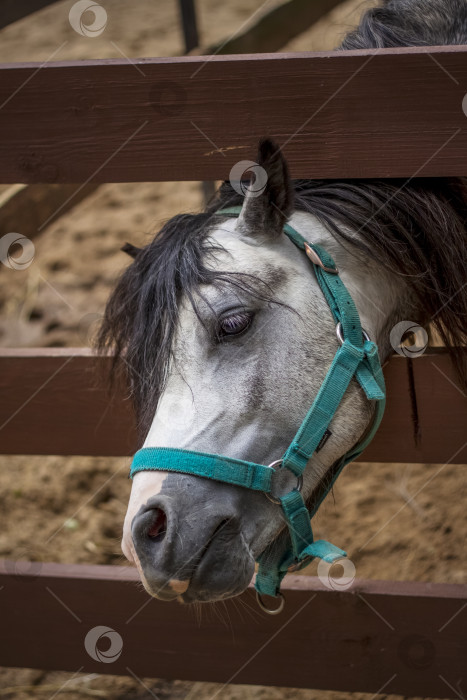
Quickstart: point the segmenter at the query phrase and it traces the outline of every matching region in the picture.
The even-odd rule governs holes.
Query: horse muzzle
[[[126,541],[125,551],[129,550],[146,589],[152,596],[166,601],[177,599],[181,602],[208,601],[220,600],[239,594],[249,585],[254,573],[254,558],[243,533],[238,500],[235,490],[223,488],[218,484],[180,475],[169,475],[165,481],[162,492],[148,499],[131,521],[131,542]]]

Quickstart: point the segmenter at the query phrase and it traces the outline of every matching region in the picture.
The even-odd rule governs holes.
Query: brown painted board
[[[187,53],[199,45],[199,37],[197,23],[195,0],[178,0],[179,12],[183,33],[185,46],[185,50]]]
[[[79,189],[74,185],[60,185],[36,184],[34,185],[13,185],[0,195],[0,238],[5,234],[12,232],[18,232],[30,239],[35,237],[50,224],[93,193],[97,189],[97,185],[89,184]]]
[[[0,29],[27,16],[40,10],[41,9],[57,2],[59,0],[21,0],[20,2],[17,0],[0,0]]]
[[[216,610],[204,605],[198,615],[191,607],[151,599],[137,582],[137,572],[126,567],[0,562],[1,609],[0,642],[0,665],[26,667],[159,678],[255,684],[445,698],[456,697],[455,692],[465,689],[466,675],[465,655],[467,640],[467,587],[460,585],[356,580],[348,591],[329,591],[316,577],[290,576],[282,584],[287,603],[283,613],[274,618],[258,610],[251,588],[240,596],[248,609],[229,599]],[[97,625],[113,629],[118,635],[111,662],[95,661],[85,649],[85,638]],[[97,645],[98,650],[106,651],[110,642],[104,638]],[[95,653],[96,646],[90,642],[91,653]]]
[[[121,456],[131,454],[137,445],[137,441],[132,409],[123,389],[112,399],[103,383],[99,381],[96,359],[87,348],[64,349],[54,348],[16,350],[4,349],[0,351],[0,454],[51,454],[68,455],[72,454]]]
[[[409,462],[451,464],[467,464],[467,396],[461,388],[453,366],[444,348],[437,348],[411,360],[395,355],[384,368],[385,379],[387,387],[387,404],[384,418],[376,437],[358,461],[393,462]],[[414,395],[412,400],[409,390],[409,375],[412,366]]]
[[[443,440],[441,433],[445,430],[449,431],[448,448],[443,463],[467,463],[467,396],[459,384],[459,380],[454,371],[452,364],[445,361],[447,356],[435,355],[426,355],[426,361],[418,364],[418,359],[413,361],[417,407],[420,429],[420,443],[424,441],[428,432],[432,430],[436,438],[441,444]],[[451,432],[449,425],[455,413],[459,416],[459,420]]]
[[[87,349],[36,348],[32,349],[0,349],[0,454],[69,454],[118,456],[131,455],[140,445],[136,436],[130,403],[123,388],[110,400],[103,383],[98,382],[95,356]],[[408,360],[398,356],[393,357],[385,368],[388,396],[386,413],[377,436],[359,460],[379,462],[467,463],[467,399],[460,390],[448,355],[440,348],[412,360],[418,417],[418,433],[414,432],[413,407],[408,386]]]
[[[228,177],[232,166],[240,160],[255,159],[258,139],[268,135],[276,139],[290,163],[292,176],[335,178],[439,176],[464,175],[467,149],[467,119],[462,107],[467,84],[467,46],[390,49],[368,51],[163,58],[15,64],[0,66],[0,183],[33,182],[68,183],[180,180],[213,180]]]

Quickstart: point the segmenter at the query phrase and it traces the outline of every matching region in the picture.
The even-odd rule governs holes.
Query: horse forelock
[[[97,341],[98,350],[103,354],[113,349],[112,380],[122,372],[128,381],[142,435],[147,431],[159,399],[164,389],[173,352],[174,337],[179,321],[181,299],[188,298],[199,321],[203,323],[196,297],[204,285],[228,285],[246,290],[254,297],[272,299],[273,292],[267,280],[267,269],[264,280],[250,274],[217,269],[215,262],[216,255],[224,250],[209,234],[223,221],[214,211],[204,213],[177,215],[167,222],[153,240],[141,250],[133,263],[125,270],[108,302]]]

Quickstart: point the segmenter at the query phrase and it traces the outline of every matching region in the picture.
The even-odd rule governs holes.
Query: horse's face
[[[310,407],[338,347],[333,319],[307,259],[281,231],[290,208],[289,185],[281,155],[263,154],[261,163],[268,173],[268,185],[260,197],[247,196],[240,219],[218,219],[208,238],[217,249],[206,264],[213,272],[228,271],[238,283],[201,284],[190,301],[187,294],[181,297],[167,378],[144,447],[172,447],[217,454],[267,464],[281,458]],[[253,576],[255,559],[285,526],[280,509],[260,493],[199,477],[182,474],[146,471],[135,474],[125,523],[122,547],[127,558],[136,564],[148,593],[166,600],[176,598],[185,602],[218,600],[243,592]],[[306,468],[303,491],[309,498],[332,463],[358,441],[370,418],[370,408],[361,391],[352,384],[333,421],[331,437]],[[339,260],[338,246],[320,224],[308,214],[294,214],[291,223],[316,243],[324,243]],[[285,477],[284,490],[290,490],[296,484]]]

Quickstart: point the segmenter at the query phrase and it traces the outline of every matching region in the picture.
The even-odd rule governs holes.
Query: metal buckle
[[[321,259],[315,250],[306,242],[304,242],[304,246],[306,254],[311,261],[316,265],[320,266],[323,270],[329,273],[337,275],[340,274],[337,267],[332,268],[325,266]]]
[[[297,477],[297,482],[296,487],[291,491],[296,491],[301,492],[303,484],[303,476],[301,475]],[[284,460],[280,459],[281,460],[277,460],[270,464],[268,466],[276,470],[283,468],[282,465]],[[265,493],[266,497],[273,503],[279,505],[281,504],[281,500],[270,493]]]
[[[336,334],[339,341],[341,345],[344,343],[343,330],[341,321],[340,323],[339,321],[336,327]],[[362,328],[362,332],[364,340],[367,341],[371,342],[371,339],[368,333]]]
[[[277,597],[281,598],[280,599],[279,606],[274,609],[268,608],[265,604],[260,593],[256,590],[256,596],[257,602],[259,606],[262,610],[268,614],[272,615],[276,615],[280,613],[283,609],[285,604],[285,598],[283,594],[279,592]]]

